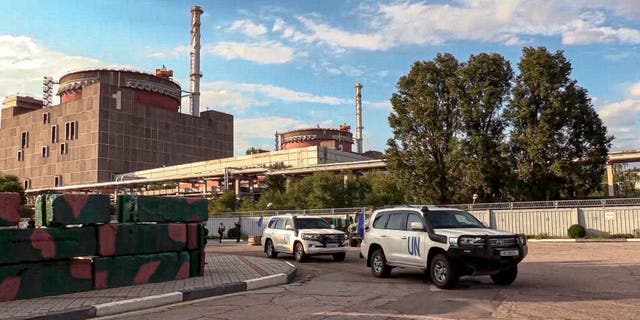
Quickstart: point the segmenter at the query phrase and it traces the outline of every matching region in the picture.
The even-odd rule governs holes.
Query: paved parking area
[[[508,287],[495,287],[488,277],[462,278],[458,290],[437,290],[419,271],[395,269],[389,279],[375,279],[353,248],[345,263],[337,263],[328,258],[318,258],[298,265],[298,281],[288,285],[219,298],[202,300],[119,317],[125,319],[133,317],[137,319],[347,319],[638,319],[640,314],[640,243],[530,243],[529,255],[520,266],[520,274],[515,283]],[[261,248],[242,244],[228,244],[212,244],[207,251],[221,253],[262,256]],[[277,260],[293,262],[292,257],[283,256]]]

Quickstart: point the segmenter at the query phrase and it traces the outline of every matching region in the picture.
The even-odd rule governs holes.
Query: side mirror
[[[285,228],[285,230],[292,230],[293,229],[291,225],[286,225]]]
[[[411,230],[416,231],[424,231],[424,226],[422,222],[411,222]]]
[[[330,227],[331,229],[335,229],[335,225],[331,224]]]

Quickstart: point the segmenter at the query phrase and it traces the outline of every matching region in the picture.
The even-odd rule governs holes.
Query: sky
[[[364,150],[384,150],[386,142],[392,135],[387,119],[391,109],[389,101],[399,77],[407,73],[415,60],[432,60],[438,52],[452,52],[461,62],[480,52],[497,52],[510,60],[515,71],[523,46],[545,46],[551,50],[563,50],[573,66],[572,78],[588,90],[594,106],[614,137],[612,150],[640,149],[639,120],[640,110],[640,1],[592,0],[544,0],[362,1],[329,0],[325,1],[117,1],[83,1],[79,0],[17,1],[0,0],[0,97],[13,94],[41,96],[43,75],[58,77],[71,70],[90,67],[126,67],[150,72],[163,65],[174,70],[175,79],[188,91],[190,24],[190,8],[194,5],[202,6],[202,55],[201,110],[214,109],[234,115],[235,155],[242,155],[249,146],[274,149],[274,133],[305,127],[337,127],[345,122],[355,129],[354,83],[363,83]],[[183,111],[188,111],[188,101],[183,99]]]

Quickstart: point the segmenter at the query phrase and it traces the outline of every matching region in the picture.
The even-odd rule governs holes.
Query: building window
[[[58,187],[62,186],[62,176],[55,176],[54,179],[54,187]]]
[[[73,140],[78,138],[78,121],[74,121],[72,122],[68,122],[65,124],[66,134],[65,133],[66,140]]]
[[[53,125],[51,128],[51,143],[57,143],[59,138],[59,129],[58,125]]]
[[[31,188],[31,180],[29,179],[25,179],[24,182],[24,189],[27,190]]]
[[[22,131],[21,138],[21,148],[27,148],[29,143],[29,132],[27,131],[23,132]]]
[[[17,160],[20,161],[24,161],[24,154],[23,150],[18,150],[17,153]]]
[[[50,122],[50,114],[49,112],[45,112],[43,115],[43,124],[49,124]]]
[[[49,156],[49,150],[48,146],[42,146],[42,157],[45,158]]]
[[[60,154],[67,154],[68,152],[68,146],[66,142],[64,142],[60,144]]]

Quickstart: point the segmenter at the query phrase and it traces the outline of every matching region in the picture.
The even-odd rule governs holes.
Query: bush
[[[227,238],[232,239],[236,239],[241,231],[237,228],[234,227],[234,228],[229,229],[227,232]]]
[[[584,238],[586,235],[586,231],[584,227],[581,225],[575,224],[571,226],[570,226],[568,230],[568,236],[571,238]]]

